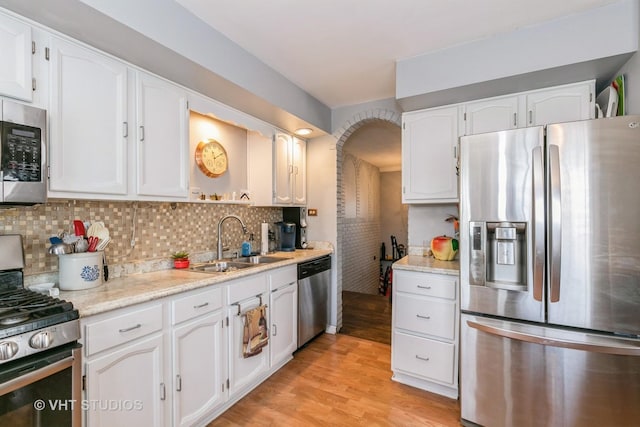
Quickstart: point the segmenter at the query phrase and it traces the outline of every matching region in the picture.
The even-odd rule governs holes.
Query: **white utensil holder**
[[[95,252],[75,253],[71,254],[59,255],[59,286],[60,290],[81,290],[93,288],[103,284],[103,269],[104,251],[97,251]]]

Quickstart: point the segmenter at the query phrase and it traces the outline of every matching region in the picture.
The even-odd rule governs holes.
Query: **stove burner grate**
[[[0,289],[0,339],[14,335],[64,322],[78,318],[78,312],[73,307],[72,303],[23,288]]]
[[[4,317],[0,319],[0,325],[7,326],[8,326],[20,323],[30,319],[31,316],[27,313],[19,314],[20,313],[5,317]]]

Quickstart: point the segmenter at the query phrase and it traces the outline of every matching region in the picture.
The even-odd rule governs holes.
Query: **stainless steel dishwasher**
[[[298,349],[317,335],[321,333],[325,330],[328,321],[329,303],[329,293],[331,282],[331,258],[329,255],[310,261],[298,264]]]

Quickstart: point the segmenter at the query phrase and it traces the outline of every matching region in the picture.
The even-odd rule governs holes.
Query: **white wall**
[[[391,248],[390,235],[396,236],[398,244],[403,244],[408,248],[408,216],[409,206],[402,203],[401,180],[401,171],[396,172],[385,172],[380,174],[381,178],[381,205],[380,218],[381,230],[379,238],[381,243],[385,242],[386,252],[390,256],[392,252]]]
[[[190,13],[173,0],[28,0],[0,0],[0,6],[159,75],[289,131],[299,127],[315,126],[327,132],[330,128],[331,113],[329,108],[280,74]]]
[[[444,220],[450,215],[459,216],[457,204],[443,204],[439,205],[409,205],[409,254],[422,255],[425,248],[429,248],[431,239],[437,236],[443,235],[454,236],[453,224]]]
[[[550,21],[540,25],[521,28],[511,32],[399,61],[396,68],[396,97],[405,110],[411,110],[534,89],[600,77],[609,78],[638,48],[637,38],[639,23],[637,16],[638,0],[621,0],[604,6]]]
[[[308,208],[318,209],[318,216],[308,216],[307,236],[309,241],[327,241],[337,248],[337,213],[336,190],[337,186],[336,155],[336,138],[330,135],[309,140],[307,146],[307,176]],[[338,306],[342,300],[338,298],[337,283],[337,259],[341,254],[334,252],[332,259],[332,278],[330,324],[335,328],[338,324]]]
[[[400,115],[402,111],[402,109],[394,98],[390,98],[380,100],[332,109],[332,131],[334,133],[347,123],[356,123],[368,117],[366,113],[378,110],[384,110],[389,112],[393,112]],[[342,135],[334,135],[339,138]],[[379,118],[379,116],[374,116]]]

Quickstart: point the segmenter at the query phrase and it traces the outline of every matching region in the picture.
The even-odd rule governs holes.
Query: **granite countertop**
[[[394,270],[403,270],[451,275],[459,275],[459,260],[447,261],[438,260],[430,256],[426,256],[408,255],[397,261],[393,265]]]
[[[171,269],[130,275],[109,280],[102,285],[92,289],[73,291],[60,291],[59,298],[73,303],[74,307],[79,310],[80,318],[158,299],[215,284],[223,284],[231,280],[314,259],[332,253],[332,249],[305,249],[292,252],[277,252],[268,256],[283,257],[282,261],[266,264],[260,264],[254,267],[223,273],[212,274],[193,271],[188,269]]]

